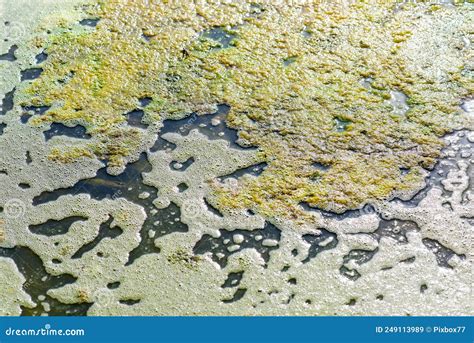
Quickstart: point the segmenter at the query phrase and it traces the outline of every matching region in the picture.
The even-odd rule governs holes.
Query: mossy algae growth
[[[439,137],[454,129],[472,126],[472,120],[460,108],[461,100],[473,95],[471,49],[473,12],[471,5],[449,6],[434,6],[427,4],[407,4],[401,7],[389,1],[358,1],[345,6],[315,2],[269,2],[162,1],[97,1],[87,9],[90,17],[100,19],[95,29],[65,25],[48,36],[35,41],[48,55],[41,75],[18,92],[24,106],[52,106],[45,114],[33,118],[32,124],[56,122],[83,124],[90,135],[100,139],[80,150],[76,147],[69,153],[53,152],[52,158],[66,162],[82,156],[96,156],[108,159],[110,164],[121,164],[145,132],[126,125],[124,114],[137,108],[140,99],[151,98],[151,102],[143,108],[147,123],[160,123],[164,119],[181,118],[193,112],[204,113],[223,102],[231,107],[226,124],[238,130],[241,144],[258,147],[259,158],[269,164],[260,176],[242,178],[237,187],[229,189],[216,181],[213,201],[222,209],[250,208],[267,216],[294,218],[301,216],[300,202],[306,202],[312,206],[338,211],[357,207],[367,202],[386,198],[396,193],[413,191],[423,181],[424,169],[433,167],[443,145]],[[389,103],[393,90],[407,95],[408,112],[401,114]],[[207,33],[219,28],[233,39],[224,44]]]

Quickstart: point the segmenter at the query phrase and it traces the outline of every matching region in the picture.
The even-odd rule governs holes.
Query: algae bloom
[[[334,3],[304,1],[296,4],[283,2],[225,1],[168,1],[162,2],[113,0],[91,3],[87,10],[91,19],[98,20],[96,27],[65,25],[34,41],[48,54],[40,77],[21,89],[19,96],[24,106],[49,106],[47,112],[30,120],[32,125],[55,122],[85,126],[92,140],[62,151],[52,150],[49,158],[67,163],[82,157],[107,159],[110,166],[122,166],[130,156],[147,147],[165,119],[178,119],[194,113],[210,113],[219,103],[231,106],[226,125],[238,130],[239,144],[245,147],[257,147],[260,161],[268,164],[259,176],[242,178],[232,189],[215,181],[213,203],[224,211],[248,208],[270,217],[298,218],[304,216],[299,204],[340,212],[394,196],[409,196],[421,186],[427,170],[434,166],[443,146],[440,137],[455,129],[472,126],[473,120],[460,108],[461,100],[472,96],[472,49],[464,40],[472,36],[473,17],[470,5],[446,6],[375,1],[338,2]],[[147,129],[127,125],[126,114],[142,108]],[[152,100],[145,106],[140,103],[143,99]]]

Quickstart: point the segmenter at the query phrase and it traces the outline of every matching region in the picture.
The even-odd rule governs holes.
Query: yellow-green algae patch
[[[197,269],[197,265],[198,263],[201,259],[201,257],[188,253],[186,250],[182,249],[178,249],[175,251],[167,256],[167,261],[172,264],[178,264],[192,270]]]
[[[32,122],[77,122],[86,126],[90,135],[100,137],[100,143],[89,146],[89,152],[76,150],[65,156],[53,152],[52,157],[65,162],[81,156],[96,155],[117,163],[129,153],[141,132],[126,125],[124,115],[138,106],[139,99],[149,97],[153,101],[144,109],[148,122],[159,122],[167,118],[181,118],[193,112],[203,113],[221,102],[231,107],[226,124],[238,130],[242,144],[258,146],[260,160],[268,162],[268,167],[260,176],[241,179],[238,186],[231,189],[216,182],[213,201],[222,209],[252,208],[263,215],[295,218],[301,215],[300,202],[337,211],[357,207],[366,202],[386,198],[396,193],[413,191],[422,181],[424,169],[433,167],[443,145],[439,137],[454,129],[472,126],[472,119],[460,110],[461,99],[473,96],[472,59],[473,11],[471,6],[433,6],[426,4],[396,6],[395,2],[379,1],[359,1],[341,6],[318,2],[190,1],[101,1],[88,9],[90,16],[101,19],[94,30],[66,27],[37,42],[49,54],[42,75],[19,92],[23,105],[51,106],[50,110]],[[228,47],[202,33],[219,27],[234,37]],[[389,102],[394,91],[407,95],[408,112],[399,114]]]

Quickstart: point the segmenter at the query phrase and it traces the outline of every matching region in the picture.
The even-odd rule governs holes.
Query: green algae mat
[[[470,297],[472,280],[474,205],[472,174],[474,132],[473,71],[474,5],[467,1],[444,2],[376,1],[184,1],[0,0],[0,97],[2,101],[0,119],[0,315],[473,315]]]

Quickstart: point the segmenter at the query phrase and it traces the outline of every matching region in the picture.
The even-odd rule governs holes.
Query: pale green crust
[[[395,11],[395,4],[388,2],[360,2],[344,7],[315,4],[295,5],[245,2],[229,3],[202,2],[198,6],[177,1],[166,3],[99,1],[97,5],[88,7],[90,18],[101,18],[95,30],[67,26],[36,42],[49,54],[41,77],[22,90],[20,96],[24,105],[53,106],[45,115],[33,119],[33,123],[48,122],[82,123],[97,140],[81,150],[52,154],[50,158],[66,162],[93,154],[109,160],[109,165],[116,166],[124,163],[123,158],[138,149],[143,131],[124,125],[124,114],[136,108],[140,98],[149,97],[154,100],[144,109],[148,123],[157,123],[166,118],[180,118],[194,111],[203,112],[219,103],[226,103],[232,107],[226,123],[239,131],[241,143],[258,147],[260,159],[269,163],[268,168],[257,178],[243,180],[233,192],[217,184],[215,202],[223,209],[252,208],[267,216],[297,218],[303,215],[297,204],[304,202],[316,207],[336,211],[358,207],[367,202],[384,199],[399,193],[410,193],[421,185],[425,169],[433,166],[443,145],[440,137],[454,129],[473,124],[460,109],[461,99],[472,96],[473,84],[468,62],[473,50],[463,44],[463,39],[472,34],[472,10],[469,6],[445,7],[423,5],[407,5]],[[234,38],[228,47],[202,33],[219,26]],[[399,114],[390,103],[391,95],[395,90],[407,96],[407,112]],[[433,62],[436,46],[442,46],[443,56]],[[315,163],[326,166],[324,171],[314,168]]]
[[[87,315],[472,315],[472,224],[474,200],[472,189],[472,153],[473,133],[462,131],[438,141],[442,131],[464,126],[472,128],[472,101],[458,117],[437,111],[413,104],[411,88],[424,87],[422,83],[400,88],[378,90],[381,86],[367,76],[358,81],[358,50],[342,36],[333,60],[327,58],[325,41],[318,41],[328,67],[324,69],[315,57],[316,71],[307,71],[306,57],[292,56],[274,61],[265,55],[250,58],[261,51],[279,51],[266,36],[252,52],[239,47],[216,48],[215,42],[198,40],[197,35],[236,17],[228,31],[241,44],[254,47],[251,28],[262,35],[284,26],[277,20],[263,20],[265,14],[279,19],[276,9],[263,2],[262,28],[255,19],[239,22],[250,11],[253,19],[260,11],[236,1],[237,8],[214,4],[191,11],[187,1],[169,1],[175,8],[155,14],[168,23],[163,27],[175,45],[182,36],[187,52],[178,51],[172,72],[180,73],[181,78],[162,76],[149,94],[134,91],[143,85],[130,84],[130,89],[109,97],[130,103],[125,106],[82,98],[82,106],[97,106],[109,115],[105,121],[93,114],[72,118],[33,117],[28,124],[21,123],[22,105],[30,104],[28,90],[36,86],[20,81],[20,71],[35,66],[35,55],[48,45],[48,38],[60,39],[71,26],[76,34],[92,35],[95,29],[74,25],[88,14],[53,0],[21,1],[0,0],[0,16],[14,24],[22,23],[23,7],[33,3],[23,37],[0,44],[5,54],[13,43],[18,44],[17,61],[0,61],[0,97],[16,87],[13,109],[0,116],[0,123],[7,124],[0,140],[0,248],[26,247],[32,251],[50,276],[72,275],[77,281],[59,286],[30,277],[9,259],[0,259],[0,315],[29,314],[38,303],[40,315],[55,314],[56,301],[72,306],[90,304]],[[445,77],[462,61],[470,61],[472,33],[468,31],[472,14],[467,8],[419,5],[386,13],[388,29],[407,16],[415,27],[401,30],[394,38],[401,46],[397,57],[410,60],[406,68],[424,78],[442,79],[438,99],[430,86],[420,91],[432,103],[447,104],[457,111],[461,99],[470,97],[469,82],[461,81],[471,73],[467,62],[459,83]],[[356,202],[359,197],[371,201],[363,189],[389,185],[394,180],[380,178],[381,170],[395,171],[405,155],[393,153],[385,144],[405,142],[388,125],[331,114],[345,110],[330,106],[340,97],[339,90],[359,90],[355,80],[363,87],[347,102],[371,107],[370,118],[399,117],[421,114],[406,125],[421,128],[420,133],[409,131],[411,139],[418,139],[413,159],[428,160],[445,143],[450,144],[440,163],[452,164],[434,175],[443,182],[428,189],[418,204],[379,201],[375,209],[366,208],[341,216],[300,209],[298,202],[309,201],[307,193],[335,184],[352,196],[341,195],[339,199]],[[116,167],[115,172],[145,150],[151,167],[142,173],[144,184],[157,188],[157,195],[150,194],[154,207],[119,193],[98,201],[92,193],[67,195],[36,205],[38,194],[72,187],[82,180],[113,189],[113,184],[92,179],[106,164],[95,157],[108,157]],[[177,148],[149,152],[164,118],[179,118],[194,110],[203,113],[209,112],[221,101],[233,106],[227,122],[240,130],[241,141],[252,140],[261,149],[233,150],[224,139],[209,139],[197,130],[160,135]],[[151,216],[173,203],[180,209],[179,220],[188,230],[161,235],[160,228],[145,222]],[[190,69],[189,62],[209,63],[225,57],[238,59],[243,66],[226,67],[222,81],[196,79],[193,74],[205,70],[198,64]],[[330,82],[319,90],[321,105],[306,97],[310,89],[298,90],[299,98],[281,98],[276,84],[292,88],[301,80],[317,86],[324,80],[348,80],[336,87]],[[155,100],[146,109],[151,128],[144,130],[128,127],[121,115],[138,106],[137,97],[150,96]],[[87,140],[58,135],[46,141],[44,134],[54,121],[86,125],[92,138]],[[226,265],[216,264],[214,247],[200,254],[194,249],[206,235],[215,239],[232,231],[231,238],[218,244],[229,256]],[[76,216],[82,217],[62,235],[48,236],[35,233],[31,227]],[[221,183],[218,178],[266,160],[270,167],[258,177],[230,178]],[[379,226],[390,220],[413,222],[414,228],[403,234],[377,236]],[[121,236],[103,238],[79,258],[73,258],[75,252],[96,240],[103,224],[113,217],[110,228],[121,228]],[[132,264],[127,264],[131,252],[143,243],[143,228],[160,251],[139,256]],[[294,21],[282,19],[290,33],[301,19],[312,15],[309,7],[303,15],[291,16],[298,6],[281,5],[280,11]],[[421,184],[425,169],[412,167],[412,172],[404,173],[411,195]],[[358,21],[358,14],[344,9],[321,15],[322,21],[343,23],[342,13]],[[325,231],[337,236],[337,245],[310,243],[304,236],[320,237]],[[439,262],[437,253],[425,246],[425,239],[435,240],[451,252]],[[345,258],[355,250],[375,251],[373,258],[363,263]],[[380,138],[381,145],[366,145],[357,131],[369,124],[371,136]],[[323,140],[342,148],[322,155],[309,142]],[[269,223],[279,230],[281,237],[268,242],[255,231],[267,231]],[[176,106],[158,105],[156,96],[169,87],[168,82],[180,87],[163,95]],[[42,78],[55,75],[47,66],[60,58],[51,47]],[[376,18],[386,5],[373,3],[361,12]],[[366,149],[366,159],[352,160],[361,153],[346,150],[351,141]],[[314,160],[324,165],[329,157],[336,160],[348,155],[325,172],[322,166],[308,167]],[[254,93],[284,108],[260,107]],[[356,66],[344,74],[334,68],[347,59]],[[365,49],[382,31],[366,34],[360,48]],[[170,167],[193,157],[193,165],[184,171]],[[307,126],[310,112],[328,126]],[[356,281],[341,273],[342,266],[361,275]],[[231,273],[243,273],[239,284],[227,285]],[[358,38],[362,24],[345,28],[343,34],[351,32]],[[51,111],[62,112],[62,101],[57,94]],[[245,87],[261,83],[266,86],[246,95]],[[267,256],[259,251],[260,243],[274,246]],[[61,48],[70,52],[81,46],[72,41]],[[29,45],[31,35],[40,37],[37,48]],[[64,99],[80,98],[80,87]],[[407,94],[410,108],[407,113],[401,93]],[[370,64],[379,66],[377,47]],[[380,65],[376,73],[385,76],[387,65]],[[190,24],[189,35],[175,29]],[[309,181],[307,170],[322,173]],[[232,301],[240,289],[246,291],[242,298]],[[222,215],[208,209],[209,202],[220,210]],[[392,87],[392,73],[382,80]],[[107,151],[115,144],[128,150]],[[287,185],[301,186],[302,195]],[[334,204],[333,210],[344,210],[347,206]],[[254,113],[261,115],[253,122],[247,119]],[[244,70],[256,70],[254,80]],[[312,42],[316,33],[302,35]],[[382,147],[387,155],[370,151]],[[152,13],[141,13],[139,18],[151,18]],[[148,34],[162,35],[150,26]],[[209,52],[201,52],[209,44],[215,47]],[[376,46],[393,44],[382,39]],[[241,75],[242,88],[236,82],[236,75]],[[44,290],[39,296],[31,291],[37,288]],[[183,182],[189,187],[183,192],[179,187]],[[139,17],[126,10],[127,18]],[[109,11],[110,20],[120,16]],[[285,122],[294,117],[305,121]],[[298,129],[299,140],[290,132]],[[175,16],[179,21],[169,21],[167,16]],[[257,71],[265,71],[268,82]],[[305,75],[317,75],[316,82]],[[238,231],[245,239],[234,238]],[[442,128],[434,134],[430,127]],[[322,250],[314,256],[314,247]],[[71,58],[66,63],[81,62]],[[372,169],[364,166],[367,159]]]

